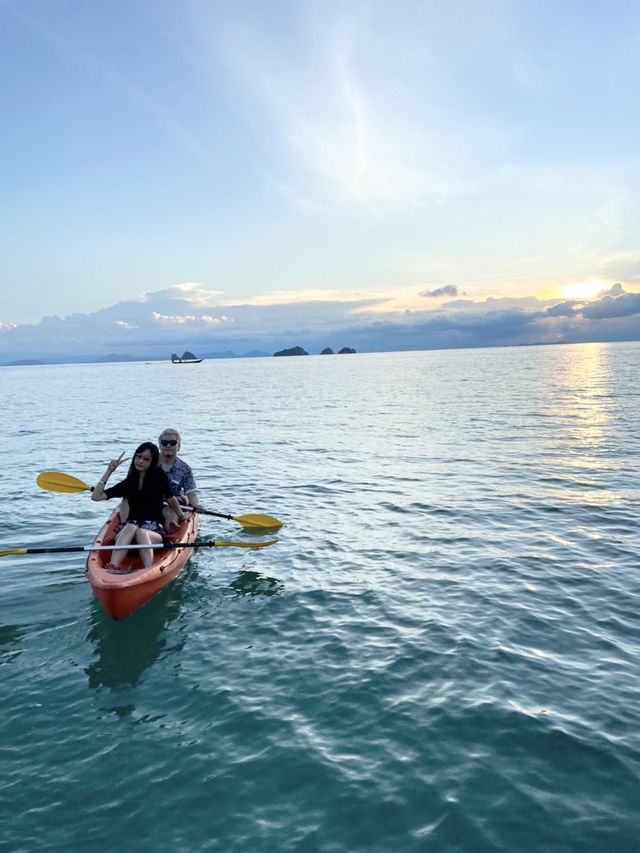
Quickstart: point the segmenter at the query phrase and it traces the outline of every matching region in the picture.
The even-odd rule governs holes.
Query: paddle
[[[228,546],[255,549],[260,549],[271,545],[279,540],[275,539],[263,542],[218,541],[200,542],[180,542],[145,544],[113,545],[100,545],[68,546],[37,548],[18,548],[6,550],[0,550],[0,557],[11,555],[55,553],[67,553],[87,551],[126,550],[149,548],[162,550],[186,547],[224,547]]]
[[[260,514],[246,514],[237,517],[204,509],[181,505],[182,510],[190,510],[199,513],[236,521],[246,528],[255,529],[273,530],[282,526],[282,522],[276,518],[268,515]]]
[[[36,482],[40,488],[51,491],[67,493],[76,493],[84,491],[92,491],[92,487],[77,478],[60,472],[48,471],[38,475]],[[282,527],[282,522],[275,518],[268,515],[258,514],[249,514],[238,516],[234,516],[199,508],[197,512],[204,514],[236,521],[246,528],[272,530]],[[194,508],[186,507],[193,510]]]
[[[75,493],[85,491],[92,491],[93,487],[74,477],[60,472],[50,471],[40,473],[36,481],[38,486],[43,489],[51,491],[67,493]]]

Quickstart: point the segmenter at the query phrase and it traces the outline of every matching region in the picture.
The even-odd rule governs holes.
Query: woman
[[[124,452],[118,459],[109,461],[104,477],[98,481],[91,494],[92,501],[100,501],[115,497],[126,498],[128,502],[128,518],[123,520],[118,527],[115,544],[120,545],[128,545],[134,543],[141,545],[160,544],[163,540],[163,502],[167,501],[180,520],[184,520],[185,516],[172,492],[166,473],[158,467],[159,451],[154,443],[145,442],[136,449],[126,478],[111,488],[105,488],[108,478],[124,461]],[[112,551],[111,567],[118,568],[127,552],[125,548]],[[145,567],[151,566],[153,559],[153,548],[141,548],[140,557]]]

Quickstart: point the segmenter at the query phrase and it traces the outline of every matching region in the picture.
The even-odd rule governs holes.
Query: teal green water
[[[35,484],[36,473],[54,468],[94,483],[110,458],[174,424],[183,434],[182,456],[194,466],[203,505],[228,513],[265,512],[284,520],[277,544],[259,552],[230,548],[197,550],[176,582],[128,620],[112,623],[92,597],[81,554],[3,557],[0,625],[1,727],[0,844],[9,851],[63,850],[216,851],[636,851],[640,834],[640,537],[638,533],[640,432],[639,344],[214,361],[191,367],[155,363],[1,368],[0,381],[6,454],[2,480],[4,524],[0,548],[89,544],[106,512],[87,496],[44,493]],[[202,517],[201,538],[241,539],[250,536],[232,522]]]

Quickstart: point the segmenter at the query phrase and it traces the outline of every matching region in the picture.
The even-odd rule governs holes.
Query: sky
[[[635,0],[420,0],[277,0],[267,2],[198,0],[0,0],[0,200],[0,359],[115,353],[155,357],[181,347],[242,353],[296,345],[389,349],[640,338],[640,117],[640,11]]]

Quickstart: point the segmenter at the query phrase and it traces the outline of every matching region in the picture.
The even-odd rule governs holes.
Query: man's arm
[[[192,489],[187,495],[187,500],[190,506],[194,507],[196,509],[202,509],[200,502],[197,491]]]

